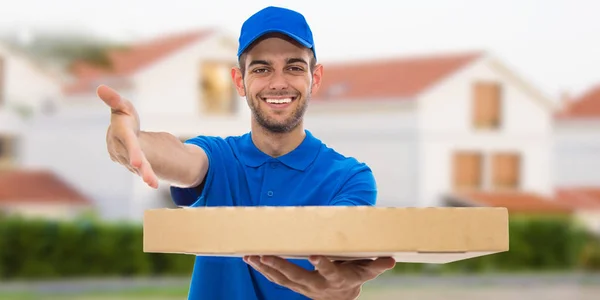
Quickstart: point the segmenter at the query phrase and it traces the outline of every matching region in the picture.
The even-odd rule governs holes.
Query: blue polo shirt
[[[293,151],[281,157],[273,158],[260,151],[254,144],[249,133],[239,136],[223,138],[219,137],[199,136],[185,142],[202,148],[208,156],[209,166],[204,182],[197,188],[183,188],[171,187],[172,200],[179,206],[197,207],[210,206],[313,206],[336,205],[351,206],[366,205],[371,206],[375,204],[377,192],[375,179],[369,167],[353,158],[345,156],[328,147],[306,130],[306,136],[302,143]],[[243,258],[196,256],[188,299],[213,299],[242,300],[285,299],[290,300],[307,298],[295,292],[271,282],[241,259]],[[313,270],[313,266],[306,260],[289,260],[309,270]]]

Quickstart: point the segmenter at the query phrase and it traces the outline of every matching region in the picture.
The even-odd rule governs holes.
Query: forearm
[[[139,135],[139,140],[141,148],[157,177],[178,186],[185,187],[190,187],[199,184],[205,176],[208,165],[208,160],[205,153],[198,147],[184,144],[173,135],[165,132],[146,132],[142,131]]]

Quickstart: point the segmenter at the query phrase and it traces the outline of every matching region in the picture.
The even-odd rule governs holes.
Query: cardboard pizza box
[[[306,258],[311,255],[324,255],[337,260],[366,259],[384,256],[395,258],[397,262],[427,263],[445,263],[508,251],[509,245],[508,211],[504,208],[476,207],[444,207],[418,208],[322,206],[316,207],[215,207],[164,209],[152,209],[145,211],[143,229],[144,253],[173,253],[208,256],[276,255],[287,258]]]

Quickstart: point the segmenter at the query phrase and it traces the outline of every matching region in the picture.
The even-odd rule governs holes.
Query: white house
[[[58,104],[61,99],[61,93],[62,83],[59,76],[53,73],[48,69],[36,62],[31,58],[7,46],[0,44],[0,109],[15,109],[25,113],[37,113],[44,112]]]
[[[586,91],[574,99],[564,99],[563,106],[555,116],[554,125],[555,183],[560,198],[566,201],[579,203],[577,214],[591,227],[600,233],[600,84]]]
[[[237,64],[236,55],[237,41],[225,32],[210,29],[173,34],[139,42],[125,49],[109,51],[109,56],[111,64],[110,69],[103,68],[84,63],[75,64],[73,68],[77,80],[65,88],[66,101],[71,108],[100,108],[106,111],[106,105],[96,96],[96,88],[102,83],[117,89],[122,95],[132,101],[138,112],[146,130],[164,130],[180,136],[190,136],[199,134],[201,130],[208,130],[217,134],[222,133],[222,129],[216,129],[212,126],[200,126],[207,122],[222,122],[233,124],[242,118],[249,118],[248,108],[237,94],[231,80],[230,69]],[[233,132],[239,132],[239,128],[235,127]]]
[[[29,116],[49,112],[61,99],[61,83],[59,78],[27,56],[7,46],[0,44],[0,169],[14,168],[17,163],[17,155],[24,119]]]
[[[588,90],[578,97],[573,99],[565,99],[564,106],[555,116],[555,129],[556,175],[555,182],[558,187],[593,186],[600,188],[600,85]]]
[[[249,111],[244,101],[236,93],[230,77],[231,67],[237,64],[236,56],[237,42],[227,34],[216,30],[205,30],[164,36],[134,44],[126,49],[111,51],[109,55],[111,65],[109,70],[86,63],[77,63],[74,68],[75,80],[64,88],[65,105],[52,116],[36,118],[28,128],[27,140],[23,149],[23,163],[26,168],[49,168],[64,177],[87,197],[94,200],[103,218],[141,220],[144,208],[163,207],[171,202],[167,183],[161,182],[158,191],[149,187],[136,175],[132,174],[125,168],[111,161],[106,148],[106,132],[110,119],[110,109],[96,96],[96,87],[101,84],[106,84],[116,89],[134,104],[140,116],[142,130],[170,132],[183,140],[201,134],[225,136],[249,131]]]
[[[552,130],[553,103],[531,85],[512,71],[502,62],[487,53],[466,53],[402,58],[324,65],[323,85],[312,101],[308,113],[307,128],[333,148],[367,163],[373,170],[379,186],[379,206],[438,206],[477,203],[483,206],[499,199],[516,211],[521,207],[532,207],[537,210],[564,210],[553,203]]]

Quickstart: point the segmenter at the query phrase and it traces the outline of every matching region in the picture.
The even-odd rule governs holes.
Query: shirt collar
[[[258,167],[269,161],[277,160],[289,167],[294,169],[303,171],[315,160],[321,148],[322,143],[318,139],[314,137],[310,131],[306,130],[305,131],[306,136],[300,145],[292,151],[282,156],[275,158],[269,156],[258,149],[254,144],[251,137],[251,132],[242,137],[242,142],[240,148],[244,164],[250,167]]]

